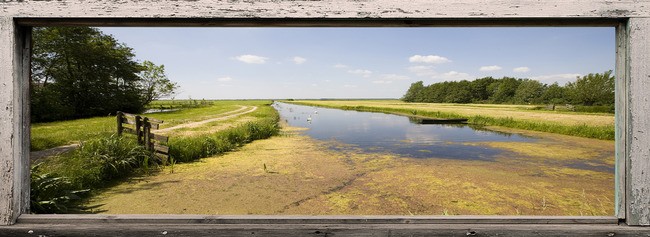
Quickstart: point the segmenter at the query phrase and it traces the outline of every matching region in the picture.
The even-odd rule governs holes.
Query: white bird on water
[[[311,121],[312,119],[310,114],[307,119],[307,121]]]

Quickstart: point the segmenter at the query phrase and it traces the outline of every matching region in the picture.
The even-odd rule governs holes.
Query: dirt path
[[[232,111],[230,111],[216,115],[220,117],[218,117],[200,121],[182,124],[172,127],[158,130],[155,132],[163,134],[170,131],[181,128],[191,128],[200,126],[204,124],[216,121],[226,120],[235,117],[253,112],[259,108],[256,106],[240,106],[240,108]],[[40,160],[46,157],[58,155],[71,151],[79,147],[79,144],[71,144],[38,151],[30,152],[30,161],[34,164]]]
[[[81,145],[77,144],[68,144],[70,145],[66,145],[48,149],[39,151],[36,151],[30,152],[30,160],[32,164],[35,164],[39,162],[42,158],[52,156],[59,155],[73,150],[79,147]]]
[[[178,164],[172,169],[168,167],[154,175],[136,178],[106,190],[91,200],[87,206],[100,206],[94,212],[117,214],[211,214],[216,215],[235,214],[304,215],[459,215],[463,214],[504,215],[613,215],[613,174],[559,166],[552,160],[546,161],[514,151],[521,159],[513,158],[512,152],[498,162],[490,161],[404,158],[389,154],[362,152],[354,148],[331,142],[318,141],[300,134],[298,128],[284,128],[284,135],[254,142],[237,151],[191,163]],[[573,141],[572,147],[563,147],[552,142],[539,145],[564,154],[590,141],[582,139]],[[533,158],[536,162],[522,162]]]
[[[259,108],[256,106],[241,106],[239,109],[220,114],[218,115],[219,117],[209,119],[195,122],[181,124],[176,126],[158,130],[155,131],[155,133],[164,134],[171,131],[182,128],[189,128],[198,127],[205,124],[212,122],[225,120],[256,111]]]

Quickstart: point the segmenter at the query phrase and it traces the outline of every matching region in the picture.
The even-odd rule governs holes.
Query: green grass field
[[[31,125],[31,151],[37,151],[79,142],[93,138],[108,136],[116,131],[116,120],[114,116],[101,117],[44,123],[36,123]],[[270,101],[213,101],[212,105],[202,107],[183,109],[169,112],[148,114],[146,116],[164,121],[160,128],[165,128],[184,123],[199,121],[211,118],[218,114],[238,109],[241,106],[251,106],[262,105]]]

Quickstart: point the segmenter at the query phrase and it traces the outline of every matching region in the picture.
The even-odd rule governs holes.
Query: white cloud
[[[336,64],[332,67],[339,68],[346,68],[349,66],[342,64]]]
[[[433,75],[431,78],[443,81],[452,81],[469,80],[473,80],[472,76],[466,73],[459,72],[455,71],[450,71],[445,73]]]
[[[530,68],[526,67],[516,67],[518,68],[514,68],[513,71],[513,72],[517,72],[522,73],[529,72],[530,70]]]
[[[347,84],[342,87],[349,88],[355,88],[358,86],[354,85]]]
[[[450,62],[452,61],[444,57],[435,55],[425,55],[427,56],[419,55],[414,55],[409,58],[409,62],[418,63],[425,63],[438,64]]]
[[[575,81],[577,77],[582,76],[581,74],[576,74],[566,73],[568,74],[563,74],[545,75],[532,77],[529,79],[537,80],[543,83],[550,84],[555,83],[553,82],[558,82],[558,84],[563,85],[567,83],[568,82]]]
[[[372,83],[379,84],[390,84],[394,81],[390,80],[374,80],[376,81],[372,81]]]
[[[434,75],[436,74],[432,66],[412,66],[407,68],[410,72],[414,73],[418,76],[429,76]]]
[[[317,87],[319,85],[314,83],[310,85],[313,87]]]
[[[228,82],[233,80],[234,79],[228,76],[224,77],[217,78],[217,81],[222,82]]]
[[[408,68],[409,71],[421,77],[429,77],[437,81],[449,81],[470,80],[475,79],[470,74],[454,71],[450,71],[445,73],[441,73],[437,72],[430,66],[413,66]]]
[[[296,56],[291,60],[296,64],[301,64],[307,61],[307,59],[302,57]]]
[[[402,80],[406,80],[411,79],[407,76],[394,74],[382,74],[380,78],[385,81],[391,81]]]
[[[479,68],[479,71],[487,72],[488,71],[497,71],[502,69],[503,68],[497,65],[492,65],[490,66],[483,66]]]
[[[354,70],[348,70],[348,73],[360,75],[363,77],[367,78],[371,76],[372,72],[373,71],[362,69],[358,69]]]
[[[238,60],[245,63],[254,64],[265,64],[268,59],[268,58],[260,56],[255,55],[251,55],[247,54],[248,55],[242,55],[235,57]]]

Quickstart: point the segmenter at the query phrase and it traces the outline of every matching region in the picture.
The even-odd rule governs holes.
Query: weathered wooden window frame
[[[609,234],[616,233],[639,234],[647,231],[650,224],[650,128],[650,76],[650,3],[646,1],[564,0],[535,1],[491,0],[476,2],[472,0],[413,0],[404,2],[387,0],[350,1],[344,0],[314,1],[190,1],[164,1],[78,2],[71,0],[56,1],[0,1],[0,226],[0,233],[27,233],[28,229],[39,227],[45,233],[66,233],[78,235],[84,231],[115,230],[116,225],[131,226],[122,232],[108,232],[104,235],[123,234],[159,234],[161,229],[169,229],[171,233],[227,233],[241,235],[264,233],[271,235],[300,234],[325,235],[329,233],[350,234],[359,233],[392,234],[457,234],[467,230],[466,234],[530,233],[531,229],[543,234],[574,234],[589,230]],[[32,26],[75,26],[80,25],[103,26],[285,26],[290,27],[313,26],[380,26],[384,27],[437,26],[608,26],[616,27],[616,186],[615,217],[451,216],[326,216],[320,217],[298,216],[207,216],[185,215],[159,216],[137,215],[29,215],[29,149],[29,91],[31,32]],[[75,230],[70,224],[88,224]],[[580,224],[580,228],[569,224]]]

